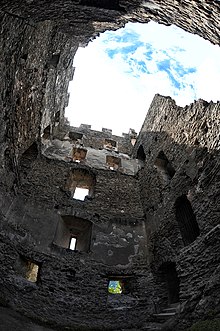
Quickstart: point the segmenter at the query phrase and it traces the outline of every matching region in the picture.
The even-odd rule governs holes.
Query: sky
[[[153,98],[156,93],[172,97],[179,106],[184,106],[200,98],[210,102],[220,100],[219,94],[220,78],[220,48],[214,45],[198,36],[190,34],[174,26],[164,26],[151,21],[147,24],[129,23],[123,28],[116,31],[107,31],[88,44],[86,48],[79,48],[74,59],[75,72],[73,81],[69,84],[70,100],[65,114],[72,125],[90,124],[95,131],[104,128],[112,129],[114,134],[128,133],[130,127],[138,133],[142,125]]]

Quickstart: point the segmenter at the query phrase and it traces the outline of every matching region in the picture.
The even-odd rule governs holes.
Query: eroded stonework
[[[121,137],[114,136],[108,128],[98,133],[85,124],[78,128],[69,126],[63,114],[68,103],[68,85],[74,74],[72,62],[79,45],[84,45],[101,31],[121,27],[128,21],[146,22],[153,20],[165,24],[175,24],[190,32],[198,34],[214,43],[219,44],[220,1],[112,1],[92,0],[70,1],[11,1],[1,1],[0,15],[1,27],[0,58],[1,62],[0,129],[0,228],[1,246],[0,309],[1,331],[11,331],[16,324],[16,330],[168,330],[172,331],[185,330],[195,322],[205,320],[220,321],[219,276],[219,219],[220,165],[219,150],[220,104],[199,100],[184,108],[178,107],[171,98],[156,95],[148,112],[138,137],[133,130]],[[112,280],[121,285],[121,294],[110,294],[109,285]],[[76,194],[80,190],[87,193],[79,199]],[[75,248],[69,248],[73,237],[76,241]]]

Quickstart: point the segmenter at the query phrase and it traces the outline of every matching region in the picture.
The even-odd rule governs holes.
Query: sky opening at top
[[[220,71],[220,48],[198,36],[186,32],[175,26],[166,26],[151,22],[147,24],[129,23],[123,28],[116,31],[108,31],[102,34],[84,48],[79,48],[74,59],[75,75],[69,87],[70,98],[69,105],[66,110],[66,116],[72,126],[78,126],[82,123],[91,125],[93,130],[100,130],[105,127],[113,130],[113,134],[120,135],[128,132],[130,127],[138,133],[142,125],[148,109],[153,98],[156,93],[172,97],[179,106],[184,106],[200,98],[215,102],[219,100]]]

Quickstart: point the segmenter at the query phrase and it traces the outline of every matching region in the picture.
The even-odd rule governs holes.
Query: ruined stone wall
[[[2,259],[1,272],[1,294],[0,299],[1,305],[8,306],[48,326],[61,328],[71,326],[98,330],[124,328],[128,325],[141,327],[146,319],[145,308],[149,299],[145,296],[148,280],[142,270],[147,270],[146,261],[146,234],[143,216],[142,207],[138,199],[139,193],[138,181],[132,176],[125,175],[117,171],[91,169],[82,164],[67,163],[33,154],[24,154],[19,163],[20,185],[17,197],[6,207],[2,210],[4,214],[1,226],[1,238],[2,244],[1,255]],[[59,246],[56,242],[57,227],[63,216],[68,216],[90,221],[92,225],[89,251],[72,251],[68,248]],[[67,185],[71,172],[75,169],[80,169],[94,176],[95,180],[94,194],[83,201],[73,199]],[[131,283],[130,293],[117,297],[108,294],[108,283],[110,278],[119,276]],[[40,266],[39,278],[36,284],[27,280],[22,268],[26,260],[36,263]]]
[[[156,95],[149,110],[134,149],[134,156],[138,155],[138,148],[142,144],[146,158],[143,169],[139,171],[139,178],[143,208],[146,216],[146,228],[148,239],[148,257],[154,277],[155,301],[159,309],[167,305],[164,295],[165,284],[162,287],[162,279],[158,279],[161,267],[171,262],[176,264],[180,285],[180,300],[182,307],[178,326],[172,326],[181,330],[189,324],[189,319],[204,318],[214,305],[212,297],[213,293],[212,286],[218,290],[217,279],[212,275],[219,262],[216,245],[218,245],[219,201],[220,179],[219,175],[220,165],[219,144],[220,104],[199,100],[190,105],[183,108],[177,106],[171,98]],[[184,197],[189,201],[201,234],[190,243],[185,243],[176,212],[176,202]],[[213,283],[204,291],[204,284],[210,276]],[[192,227],[189,231],[195,231]]]
[[[131,129],[128,133],[122,133],[122,136],[117,136],[113,134],[111,129],[104,128],[100,131],[92,130],[90,125],[85,124],[81,124],[80,127],[76,127],[70,126],[72,127],[65,126],[62,131],[54,132],[54,137],[62,139],[68,140],[73,143],[78,144],[85,147],[89,147],[97,149],[102,149],[106,148],[111,151],[112,150],[129,155],[131,154],[133,147],[132,143],[132,139],[136,139],[137,135],[135,131]],[[111,141],[115,143],[115,145],[111,147],[108,143],[108,140],[111,144]],[[65,133],[68,132],[68,134]]]
[[[119,327],[124,329],[128,325],[140,328],[146,318],[145,309],[147,300],[143,295],[142,299],[137,300],[147,285],[147,280],[139,264],[119,266],[111,266],[101,262],[97,263],[93,253],[77,252],[54,247],[47,252],[41,252],[36,249],[37,244],[30,233],[20,225],[12,226],[1,230],[1,293],[0,297],[1,305],[8,307],[29,317],[38,322],[48,326],[60,329],[67,327],[79,329],[81,328],[99,330],[115,330]],[[132,292],[125,296],[113,299],[108,293],[108,285],[109,277],[114,275],[129,276],[132,283]],[[37,283],[33,283],[25,279],[22,269],[25,259],[32,261],[41,266]],[[11,317],[1,321],[3,327],[10,321]],[[48,215],[44,209],[44,221],[50,221]],[[32,216],[28,221],[37,222],[40,227],[39,216],[34,221]],[[18,317],[15,324],[19,327],[22,322]],[[35,205],[34,211],[38,213],[40,208]],[[10,328],[3,329],[10,330]]]
[[[134,1],[128,0],[108,1],[100,0],[63,1],[59,0],[53,1],[31,1],[27,2],[10,0],[1,0],[2,10],[12,13],[22,18],[27,17],[34,21],[54,20],[63,31],[76,37],[78,41],[85,43],[92,37],[108,29],[116,29],[123,26],[127,21],[146,23],[152,20],[162,24],[169,25],[174,24],[187,31],[199,35],[215,44],[219,44],[219,10],[220,6],[218,0],[210,1],[179,1],[167,0],[162,2],[159,0]]]
[[[24,19],[20,19],[11,15],[1,12],[1,49],[0,53],[1,61],[1,98],[0,102],[1,106],[1,162],[4,166],[1,169],[3,185],[13,187],[18,180],[16,167],[20,156],[34,141],[39,141],[42,130],[50,124],[52,128],[55,124],[55,113],[60,112],[60,119],[61,123],[64,116],[64,110],[67,104],[68,100],[67,90],[69,81],[73,75],[72,61],[78,45],[74,40],[70,41],[65,35],[57,31],[56,25],[50,21],[35,24]],[[4,179],[4,168],[11,177],[6,183]]]
[[[116,29],[128,22],[146,22],[153,20],[167,25],[174,24],[188,31],[199,35],[219,45],[219,1],[133,1],[25,1],[2,0],[0,14],[1,26],[0,55],[1,59],[0,138],[1,190],[0,194],[1,250],[0,304],[11,309],[8,320],[4,319],[5,313],[1,312],[1,327],[11,331],[11,320],[18,328],[24,324],[21,316],[12,313],[16,310],[40,323],[60,329],[66,326],[99,330],[127,328],[141,329],[152,313],[166,305],[165,290],[156,276],[162,262],[175,262],[180,284],[181,312],[178,323],[171,330],[182,330],[193,321],[208,316],[211,309],[215,317],[219,314],[218,288],[219,242],[218,220],[219,190],[219,104],[207,104],[201,101],[183,109],[176,106],[171,99],[156,97],[148,115],[149,126],[146,122],[135,149],[136,154],[139,143],[143,145],[145,156],[144,168],[139,172],[139,184],[136,178],[115,172],[102,170],[94,171],[96,178],[96,190],[94,199],[88,199],[84,202],[73,201],[64,183],[72,165],[41,157],[40,149],[40,136],[52,133],[63,123],[64,108],[68,101],[67,91],[68,83],[73,74],[72,59],[79,44],[84,45],[99,33],[107,29]],[[54,238],[59,221],[64,214],[89,219],[93,224],[91,252],[74,252],[54,244]],[[190,202],[201,232],[200,236],[191,244],[184,247],[174,208],[176,199],[184,194]],[[113,300],[108,294],[107,287],[109,276],[131,277],[132,289],[129,295]],[[27,280],[24,270],[27,260],[37,263],[40,267],[39,280],[35,284]],[[22,164],[22,156],[30,146],[35,160],[28,159]],[[171,172],[161,166],[161,150],[165,153],[167,165]],[[45,328],[31,324],[27,326],[32,330]],[[143,223],[143,210],[147,220]],[[147,259],[151,268],[146,263]]]
[[[167,202],[168,194],[170,202],[173,195],[173,204],[177,197],[183,194],[188,194],[191,202],[197,211],[198,215],[198,220],[201,230],[207,231],[216,225],[217,220],[214,214],[210,215],[209,222],[206,222],[207,217],[202,216],[203,212],[199,206],[201,203],[206,211],[205,203],[210,203],[210,199],[215,201],[218,182],[219,158],[219,103],[208,103],[202,100],[199,100],[192,104],[183,108],[176,106],[175,102],[170,98],[157,95],[153,101],[147,115],[134,149],[133,155],[136,156],[138,148],[142,144],[146,155],[145,167],[140,171],[140,183],[142,195],[143,206],[146,213],[153,214],[156,209],[163,207]],[[174,170],[174,174],[170,177],[166,170],[160,169],[157,165],[157,159],[161,151],[163,152]],[[208,198],[207,202],[208,188],[213,195]],[[206,190],[203,189],[206,184],[207,186]]]

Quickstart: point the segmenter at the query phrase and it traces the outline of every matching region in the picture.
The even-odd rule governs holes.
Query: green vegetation
[[[112,294],[121,294],[122,292],[122,285],[120,281],[118,280],[110,280],[109,283],[108,288],[108,292]]]

